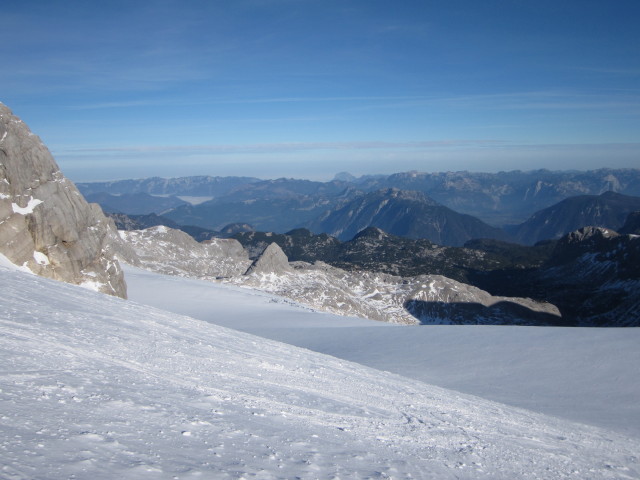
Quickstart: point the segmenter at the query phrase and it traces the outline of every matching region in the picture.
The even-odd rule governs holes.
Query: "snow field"
[[[481,326],[399,326],[362,319],[315,313],[286,299],[259,292],[198,280],[165,276],[125,266],[130,298],[159,308],[294,345],[443,387],[523,408],[617,431],[640,438],[640,328],[584,328]]]
[[[0,427],[1,477],[10,479],[81,478],[461,478],[637,478],[640,474],[640,441],[611,431],[581,425],[439,388],[336,358],[56,282],[0,267],[0,360]],[[290,306],[270,302],[256,307],[252,296],[236,307],[268,321]],[[168,292],[155,290],[159,298]]]

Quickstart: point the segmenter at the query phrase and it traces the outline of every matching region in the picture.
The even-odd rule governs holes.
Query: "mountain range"
[[[256,230],[283,233],[296,228],[307,228],[317,233],[326,233],[347,241],[365,227],[376,226],[392,234],[416,238],[424,238],[441,245],[460,246],[471,239],[484,238],[533,244],[548,238],[557,238],[578,228],[591,225],[619,230],[628,213],[639,209],[639,198],[629,194],[640,194],[640,170],[598,170],[589,172],[503,172],[495,174],[479,174],[464,172],[452,174],[398,174],[387,177],[368,177],[347,181],[351,177],[342,176],[330,182],[287,179],[261,181],[231,177],[226,191],[216,190],[218,196],[198,197],[180,195],[177,185],[183,185],[185,193],[202,193],[214,191],[203,187],[206,177],[193,177],[194,185],[189,182],[190,177],[175,180],[171,190],[165,188],[154,191],[172,191],[173,197],[146,195],[137,201],[131,196],[136,191],[163,183],[158,180],[115,182],[111,184],[80,184],[90,197],[96,199],[107,210],[126,214],[153,213],[164,215],[175,224],[219,232],[230,224],[243,223]],[[540,204],[546,206],[519,224],[505,225],[503,229],[473,216],[485,210],[487,191],[493,195],[493,220],[498,214],[513,217],[515,208],[522,212]],[[395,187],[376,188],[386,182],[408,188],[420,188],[424,190],[408,190]],[[109,192],[95,193],[100,187],[118,193],[119,199]],[[224,183],[219,177],[211,177],[214,187]],[[536,178],[534,185],[522,191],[526,182]],[[167,210],[171,202],[186,202],[175,207]],[[619,193],[600,190],[604,187],[616,189]],[[548,203],[558,198],[559,204]]]
[[[597,195],[609,191],[634,196],[640,196],[640,169],[600,169],[587,171],[555,171],[543,170],[488,173],[474,172],[407,172],[390,175],[365,176],[358,178],[343,174],[328,182],[316,182],[290,179],[264,180],[248,177],[210,177],[200,176],[169,179],[154,178],[108,182],[78,183],[78,187],[83,194],[104,192],[114,194],[137,193],[143,192],[152,195],[169,195],[216,199],[228,196],[228,203],[241,202],[254,199],[331,196],[341,193],[348,196],[346,189],[367,193],[389,188],[423,192],[437,202],[457,212],[474,216],[491,225],[498,227],[523,223],[536,212],[572,196],[585,195]],[[291,225],[286,231],[303,225]]]

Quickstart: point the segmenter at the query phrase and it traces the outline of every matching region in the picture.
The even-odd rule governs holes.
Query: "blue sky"
[[[67,176],[77,181],[204,174],[328,179],[341,170],[358,174],[406,171],[573,169],[640,166],[640,1],[545,1],[505,0],[391,1],[365,0],[57,1],[4,0],[0,14],[0,98],[44,140]]]

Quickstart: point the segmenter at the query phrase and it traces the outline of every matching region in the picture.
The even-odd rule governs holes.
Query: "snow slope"
[[[125,266],[130,297],[137,301],[225,326],[292,344],[412,378],[417,380],[575,421],[617,430],[640,438],[640,328],[585,328],[474,326],[396,326],[381,322],[302,311],[285,299],[204,281],[164,276]]]
[[[0,477],[10,479],[89,478],[491,478],[638,478],[640,474],[640,441],[607,430],[581,425],[450,391],[313,352],[16,271],[0,268],[0,399]],[[282,304],[263,302],[258,309],[252,299],[237,307],[269,321],[282,312]]]

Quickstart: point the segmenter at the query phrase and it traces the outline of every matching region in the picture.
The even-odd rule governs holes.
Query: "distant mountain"
[[[359,196],[347,203],[327,212],[308,225],[312,231],[327,233],[342,240],[351,239],[360,231],[370,226],[374,226],[392,234],[409,238],[424,238],[441,245],[458,246],[473,238],[486,238],[507,239],[508,235],[500,229],[490,226],[476,218],[456,212],[438,203],[422,192],[406,191],[390,188]]]
[[[247,232],[251,232],[255,231],[254,227],[249,224],[245,223],[233,223],[227,225],[220,230],[220,235],[224,237],[230,237],[239,233]]]
[[[568,197],[579,195],[598,195],[607,191],[612,191],[628,195],[640,195],[640,169],[601,169],[588,171],[560,171],[538,170],[525,172],[515,171],[491,173],[473,172],[443,172],[435,173],[413,172],[397,173],[384,178],[374,178],[358,185],[359,188],[370,191],[386,188],[394,188],[424,192],[438,202],[456,211],[475,216],[492,225],[520,224],[537,211],[550,206]]]
[[[85,195],[103,192],[118,195],[124,194],[145,193],[152,195],[201,196],[217,197],[225,195],[239,186],[261,181],[260,179],[249,177],[223,177],[201,176],[190,176],[168,179],[155,177],[140,179],[132,179],[103,182],[86,182],[77,184],[79,190]]]
[[[159,214],[182,205],[187,205],[188,203],[174,196],[155,196],[145,193],[120,194],[115,195],[104,192],[94,193],[86,194],[85,197],[89,202],[98,203],[105,212],[114,213],[120,213],[136,215],[142,215],[154,213]]]
[[[535,213],[532,217],[515,229],[514,236],[521,242],[525,244],[534,244],[541,240],[559,238],[568,233],[583,227],[590,226],[602,227],[617,230],[622,226],[629,213],[640,210],[640,197],[623,195],[612,192],[606,192],[600,195],[585,195],[568,198],[550,207]]]
[[[335,180],[328,182],[322,182],[307,180],[283,178],[272,180],[265,180],[257,182],[242,184],[224,196],[224,203],[253,201],[260,200],[287,199],[326,199],[340,197],[355,189],[346,182]]]
[[[183,223],[182,214],[190,217],[189,223],[218,230],[229,223],[250,223],[260,230],[273,230],[284,232],[304,225],[322,213],[337,206],[362,194],[390,188],[422,192],[440,204],[458,212],[474,216],[493,226],[516,225],[526,221],[532,214],[570,197],[580,195],[598,195],[607,191],[630,195],[640,196],[640,169],[603,169],[582,172],[537,170],[528,172],[517,171],[490,173],[468,172],[442,172],[438,173],[408,172],[385,176],[365,175],[357,178],[345,172],[338,174],[330,183],[291,179],[261,180],[250,177],[220,177],[198,176],[169,179],[155,178],[77,184],[84,195],[102,192],[116,195],[138,193],[154,195],[174,195],[195,205],[212,199],[235,215],[218,215],[210,211],[178,212],[174,218],[178,223]],[[279,221],[263,211],[252,214],[250,204],[260,200],[274,201],[268,208],[281,208]],[[215,218],[207,220],[210,215]]]
[[[196,205],[184,205],[164,214],[179,224],[196,225],[205,228],[219,230],[232,223],[247,223],[259,230],[266,231],[285,232],[304,225],[313,220],[327,210],[352,198],[356,194],[356,190],[340,182],[314,182],[306,180],[280,179],[259,182],[242,186],[222,198],[218,198]]]

